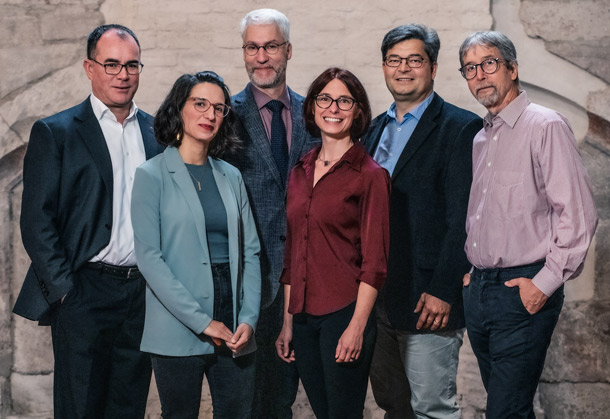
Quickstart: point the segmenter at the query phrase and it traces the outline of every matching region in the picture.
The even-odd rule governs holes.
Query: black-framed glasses
[[[477,67],[480,67],[484,74],[493,74],[498,70],[500,62],[504,62],[505,60],[498,58],[488,58],[478,64],[468,64],[458,69],[462,75],[466,80],[470,80],[474,78],[477,74]]]
[[[403,57],[396,55],[390,55],[385,57],[384,62],[386,66],[391,67],[399,67],[404,60],[409,68],[421,68],[426,60],[419,55],[415,55],[407,57]]]
[[[323,94],[315,96],[315,102],[317,106],[323,109],[327,109],[331,107],[333,102],[335,102],[340,110],[347,111],[351,110],[356,102],[356,100],[352,98],[344,96],[334,99],[328,95]]]
[[[124,67],[129,75],[137,75],[141,73],[144,65],[139,62],[132,62],[125,64],[121,64],[117,62],[103,63],[98,62],[94,59],[90,58],[89,60],[94,62],[104,67],[105,73],[109,75],[118,75]]]
[[[242,46],[242,50],[243,49],[247,55],[252,56],[256,55],[261,48],[265,50],[268,54],[272,55],[276,54],[279,50],[281,46],[285,45],[289,41],[285,41],[281,43],[276,42],[272,41],[260,46],[253,43],[248,43]]]
[[[212,105],[215,115],[219,117],[225,117],[229,114],[230,108],[229,106],[223,103],[211,103],[208,99],[199,97],[189,97],[188,100],[192,100],[194,108],[199,112],[202,113],[206,112]]]

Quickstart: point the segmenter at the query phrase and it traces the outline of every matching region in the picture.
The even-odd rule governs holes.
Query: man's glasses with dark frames
[[[272,55],[276,54],[279,50],[281,46],[286,45],[287,41],[281,43],[273,42],[269,42],[261,46],[257,45],[253,43],[249,43],[242,46],[242,49],[245,51],[246,55],[252,56],[256,55],[261,48],[265,50],[268,54]]]
[[[396,55],[390,55],[385,57],[384,62],[387,67],[399,67],[404,60],[409,68],[421,68],[426,60],[419,55],[415,55],[407,57],[403,57]]]
[[[133,62],[125,64],[121,64],[116,62],[104,63],[99,62],[94,59],[90,58],[89,60],[100,65],[104,67],[105,73],[109,75],[118,75],[124,67],[129,75],[136,75],[140,74],[142,70],[144,65],[138,62]]]
[[[208,99],[199,97],[190,97],[187,99],[193,101],[193,105],[196,110],[201,113],[205,112],[212,106],[214,110],[215,115],[218,117],[226,117],[229,113],[230,107],[223,103],[211,103]]]
[[[458,69],[462,75],[466,80],[470,80],[477,76],[477,67],[480,67],[483,73],[488,74],[493,74],[498,70],[500,62],[505,62],[505,60],[498,58],[488,58],[478,64],[468,64]]]

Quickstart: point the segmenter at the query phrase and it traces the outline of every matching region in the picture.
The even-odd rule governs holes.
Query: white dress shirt
[[[108,107],[92,94],[90,98],[93,110],[102,130],[111,157],[113,172],[113,217],[110,243],[91,259],[92,262],[102,262],[114,265],[123,266],[137,265],[134,253],[134,241],[130,210],[133,182],[136,169],[139,165],[145,162],[146,158],[142,135],[137,117],[138,107],[133,102],[128,116],[122,124],[118,122],[115,116]]]

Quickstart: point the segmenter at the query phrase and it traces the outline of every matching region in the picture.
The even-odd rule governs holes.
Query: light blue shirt
[[[392,175],[398,160],[424,112],[434,97],[433,92],[413,109],[409,113],[405,114],[401,123],[396,120],[396,106],[393,102],[387,112],[388,121],[383,131],[378,145],[373,158]]]

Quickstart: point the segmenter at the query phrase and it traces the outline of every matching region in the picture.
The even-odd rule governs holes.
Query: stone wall
[[[399,4],[391,0],[281,1],[260,1],[208,2],[193,0],[53,0],[39,1],[1,0],[0,5],[0,235],[0,418],[51,418],[53,365],[49,330],[9,313],[29,263],[18,234],[22,158],[33,121],[80,102],[91,90],[82,69],[86,38],[92,28],[102,23],[121,23],[133,29],[140,38],[145,66],[136,100],[141,108],[153,113],[175,79],[182,73],[210,69],[222,75],[235,94],[247,83],[240,50],[239,21],[247,11],[262,7],[274,7],[285,12],[292,22],[293,59],[289,62],[288,82],[297,92],[304,93],[312,79],[329,65],[343,66],[355,72],[368,90],[375,114],[384,110],[391,101],[381,73],[379,45],[384,34],[395,25],[412,22],[422,22],[438,30],[442,44],[435,88],[446,100],[481,114],[485,111],[473,100],[458,72],[457,50],[462,40],[472,31],[495,28],[504,32],[515,42],[519,55],[521,81],[535,101],[561,111],[570,118],[594,185],[600,220],[596,241],[588,259],[584,275],[568,285],[566,303],[551,346],[537,401],[537,418],[602,417],[610,408],[610,356],[606,348],[610,347],[610,186],[610,122],[610,5],[607,0],[455,0],[407,0]],[[467,340],[461,352],[458,387],[465,418],[483,418],[486,396]],[[294,407],[296,418],[313,418],[302,391]],[[159,407],[153,382],[148,411],[149,418],[159,418]],[[369,394],[365,416],[370,419],[383,417]],[[208,394],[202,404],[201,417],[211,418]]]

